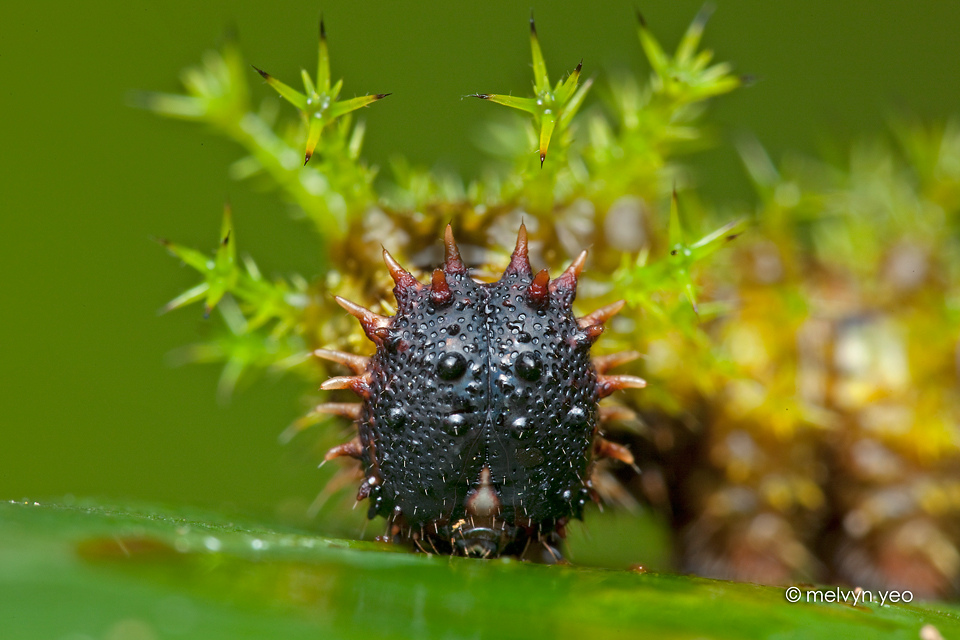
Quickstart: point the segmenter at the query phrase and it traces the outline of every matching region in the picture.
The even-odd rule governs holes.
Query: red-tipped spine
[[[585,316],[577,320],[579,326],[582,328],[597,324],[602,324],[621,311],[626,304],[626,300],[620,300],[600,308]]]
[[[365,398],[369,396],[370,390],[367,378],[363,376],[340,376],[328,379],[321,384],[321,390],[337,390],[344,389],[349,390]]]
[[[604,373],[610,369],[635,360],[641,357],[642,353],[635,351],[625,351],[594,358],[593,363],[595,368],[598,373]]]
[[[392,257],[384,247],[383,252],[383,259],[396,285],[396,293],[399,294],[411,289],[418,289],[420,284],[414,276],[408,272]]]
[[[600,375],[598,378],[598,391],[600,399],[606,397],[621,389],[630,388],[642,389],[646,387],[647,383],[644,379],[635,376],[627,375]]]
[[[633,454],[624,446],[607,440],[601,437],[596,437],[594,444],[594,452],[596,457],[615,459],[620,461],[630,466],[635,466],[635,460]]]
[[[549,286],[549,274],[545,268],[536,274],[528,290],[528,298],[533,305],[543,308],[549,304],[549,297],[550,293]]]
[[[579,276],[585,264],[587,256],[587,251],[582,251],[578,256],[563,273],[550,283],[549,287],[551,292],[559,290],[575,291]]]
[[[634,411],[626,407],[618,405],[600,405],[599,410],[600,422],[617,421],[627,421],[636,419],[637,415]]]
[[[348,367],[358,374],[364,373],[367,369],[370,362],[370,358],[346,352],[324,349],[318,349],[313,352],[318,357],[330,361],[338,363]]]
[[[604,330],[604,326],[601,324],[596,324],[581,329],[576,335],[573,340],[576,345],[584,345],[591,346],[600,336]]]
[[[525,276],[532,276],[532,270],[529,259],[528,252],[528,242],[527,231],[524,224],[521,224],[518,233],[516,245],[509,264],[504,272],[504,276],[516,275]]]
[[[453,295],[446,278],[445,272],[441,269],[435,269],[432,275],[431,294],[431,301],[438,306],[442,306],[447,304],[452,301]]]
[[[340,416],[354,420],[358,420],[360,416],[362,405],[358,403],[340,403],[332,402],[330,403],[323,403],[316,406],[312,411],[314,413],[321,413]]]
[[[445,259],[444,272],[451,274],[466,274],[467,270],[461,258],[458,247],[455,241],[451,225],[447,224],[444,235]]]
[[[334,447],[327,451],[324,457],[324,462],[340,457],[349,457],[357,459],[361,459],[363,450],[359,438],[354,438],[353,440]]]
[[[368,338],[375,341],[379,341],[378,329],[383,329],[389,327],[391,323],[391,319],[387,317],[377,314],[357,304],[335,295],[335,299],[339,305],[359,320],[364,331]]]

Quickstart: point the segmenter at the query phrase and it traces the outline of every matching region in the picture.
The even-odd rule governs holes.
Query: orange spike
[[[643,389],[647,384],[644,379],[630,375],[600,375],[598,378],[598,391],[600,399],[606,397],[618,390],[629,388]]]
[[[549,279],[549,275],[546,269],[542,269],[535,276],[528,290],[528,298],[534,305],[544,307],[549,301],[549,291],[548,287]]]
[[[370,340],[375,340],[376,329],[389,327],[391,323],[390,318],[377,314],[363,307],[341,297],[335,295],[335,299],[339,305],[359,320],[364,331]]]
[[[358,420],[360,416],[362,405],[358,403],[338,403],[333,402],[329,403],[323,403],[316,406],[311,413],[322,413],[336,415],[354,420]]]
[[[355,438],[350,441],[336,446],[327,451],[324,457],[325,462],[336,458],[345,456],[357,459],[361,459],[363,450],[359,438]]]
[[[633,454],[624,446],[607,440],[601,437],[597,437],[594,443],[594,452],[597,457],[615,459],[631,466],[635,466],[635,460]]]
[[[420,284],[414,276],[408,272],[392,257],[384,247],[383,252],[383,259],[396,285],[396,293],[407,290],[411,288],[419,288]]]
[[[323,382],[320,387],[321,390],[332,390],[345,389],[350,390],[364,397],[368,396],[370,391],[366,377],[360,376],[341,376],[331,378]]]
[[[626,407],[618,405],[603,405],[599,407],[599,416],[601,422],[614,421],[629,421],[637,418],[636,412]]]
[[[593,361],[594,367],[598,373],[604,373],[610,369],[635,360],[641,357],[642,354],[636,351],[626,351],[597,357]]]
[[[596,324],[582,329],[573,339],[573,343],[576,345],[592,345],[600,336],[604,331],[604,326],[601,324]]]
[[[528,254],[528,243],[527,232],[523,222],[519,228],[515,250],[512,255],[511,260],[503,275],[506,276],[513,275],[532,276],[532,271]]]
[[[317,357],[330,361],[335,362],[348,367],[358,374],[364,373],[368,368],[370,362],[370,358],[346,352],[324,349],[318,349],[313,352]]]
[[[443,269],[435,269],[432,275],[431,294],[431,300],[435,305],[440,306],[447,304],[452,300],[452,294]]]
[[[462,260],[456,243],[453,234],[452,227],[449,223],[445,230],[444,236],[445,254],[445,263],[444,270],[448,273],[465,274],[467,270]]]
[[[589,314],[577,320],[579,327],[584,328],[596,324],[602,324],[621,311],[626,304],[626,300],[620,300],[600,308]]]
[[[565,289],[575,291],[578,278],[585,264],[588,252],[584,249],[564,272],[549,284],[551,293],[561,289]]]

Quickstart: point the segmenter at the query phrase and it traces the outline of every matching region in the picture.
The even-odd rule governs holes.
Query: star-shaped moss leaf
[[[200,300],[204,300],[206,318],[228,290],[235,288],[238,275],[235,242],[233,231],[231,210],[228,204],[224,209],[224,214],[221,226],[220,244],[215,255],[211,258],[198,251],[163,240],[161,242],[168,250],[204,276],[204,281],[173,299],[163,308],[164,312],[179,308]]]
[[[736,220],[717,229],[692,243],[687,241],[686,234],[680,219],[677,192],[673,191],[671,202],[668,241],[670,249],[670,256],[667,262],[676,280],[686,294],[696,313],[698,309],[696,290],[690,271],[691,267],[698,261],[702,260],[717,250],[722,244],[735,238],[744,226],[744,220]]]
[[[665,259],[651,260],[649,247],[641,250],[632,264],[626,258],[614,278],[618,288],[629,292],[628,301],[648,311],[661,320],[668,320],[668,311],[662,305],[662,291],[678,291],[684,294],[697,314],[701,313],[696,294],[697,287],[692,272],[693,267],[704,260],[727,242],[737,237],[747,224],[741,218],[716,229],[695,241],[687,241],[688,233],[681,220],[677,193],[673,192],[671,199],[670,214],[667,238],[668,254]]]
[[[539,133],[539,151],[541,168],[545,160],[550,141],[558,127],[560,131],[565,130],[580,107],[586,94],[593,82],[590,78],[579,87],[582,61],[577,65],[574,71],[551,87],[544,58],[539,43],[534,20],[532,15],[530,21],[531,44],[533,64],[535,97],[523,98],[498,94],[473,94],[469,96],[487,100],[532,114]]]
[[[641,44],[655,75],[653,90],[675,97],[682,97],[687,102],[697,102],[732,91],[743,83],[743,78],[731,75],[732,67],[729,63],[721,63],[710,66],[713,56],[712,51],[706,50],[698,51],[704,28],[713,10],[710,4],[703,7],[686,31],[673,57],[666,53],[649,29],[642,15],[638,13],[638,31]]]
[[[391,94],[388,93],[367,95],[345,100],[338,100],[343,84],[342,78],[331,86],[330,63],[324,23],[321,18],[319,32],[319,50],[316,82],[311,78],[306,70],[301,71],[304,92],[299,91],[282,82],[268,73],[254,66],[255,70],[285,99],[296,107],[306,119],[308,126],[304,165],[310,160],[319,142],[323,129],[339,117],[377,101]]]

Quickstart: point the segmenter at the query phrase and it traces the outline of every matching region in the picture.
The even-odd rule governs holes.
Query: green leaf
[[[160,241],[171,254],[179,258],[187,265],[202,273],[207,273],[212,269],[213,261],[208,257],[199,251],[186,247],[165,241]]]
[[[473,94],[467,97],[474,97],[506,106],[533,114],[537,114],[539,111],[536,98],[524,98],[507,95],[493,94]]]
[[[582,60],[573,71],[569,74],[565,80],[558,81],[554,94],[557,101],[562,104],[567,102],[577,87],[582,68]]]
[[[326,121],[318,115],[309,118],[308,123],[308,128],[307,139],[305,145],[304,164],[306,165],[312,156],[321,137],[325,122]]]
[[[390,95],[389,93],[386,94],[376,94],[356,97],[348,100],[335,102],[329,108],[327,112],[327,117],[331,120],[361,108],[365,107]]]
[[[689,64],[692,62],[698,67],[706,65],[712,56],[708,54],[695,61],[694,60],[706,24],[714,10],[713,6],[709,4],[705,4],[698,13],[686,31],[676,51],[675,58],[678,64]]]
[[[224,212],[221,225],[220,240],[220,245],[217,251],[216,260],[216,270],[222,274],[228,274],[234,270],[236,262],[236,245],[232,220],[232,213],[229,203],[224,208]]]
[[[153,93],[131,95],[132,106],[138,106],[169,117],[187,120],[198,120],[204,118],[207,114],[205,101],[200,98],[187,96]]]
[[[313,82],[308,73],[305,69],[301,69],[301,76],[305,91],[307,96],[313,97],[317,94],[316,88],[313,83]]]
[[[746,227],[746,220],[742,219],[738,219],[730,222],[723,226],[708,234],[690,246],[692,260],[697,261],[707,257],[717,250],[725,243],[737,237]]]
[[[550,140],[554,130],[557,120],[556,116],[551,110],[544,113],[540,120],[541,128],[540,126],[539,148],[541,167],[545,159]]]
[[[307,96],[289,86],[272,76],[268,73],[254,66],[253,68],[260,74],[267,83],[279,93],[282,97],[295,106],[298,110],[305,111],[307,108]]]
[[[186,306],[205,298],[209,288],[208,282],[203,282],[184,292],[173,299],[164,306],[161,311],[163,313]]]
[[[322,93],[330,93],[331,80],[330,69],[330,62],[324,22],[321,16],[319,26],[317,85]]]
[[[656,39],[646,26],[645,22],[641,19],[638,24],[638,32],[640,41],[646,57],[655,73],[662,75],[667,70],[670,63],[669,57]]]
[[[181,508],[176,510],[131,505],[123,509],[87,503],[70,506],[24,502],[0,503],[0,618],[5,638],[125,637],[221,640],[240,638],[327,639],[376,637],[417,638],[572,638],[645,637],[668,638],[839,638],[916,640],[923,625],[932,624],[943,637],[960,637],[960,607],[943,604],[789,604],[784,589],[656,573],[526,564],[512,559],[483,560],[416,555],[387,544],[335,540],[284,527],[267,527],[239,519]]]
[[[668,243],[672,251],[682,247],[685,241],[685,236],[679,215],[678,195],[675,189],[672,193],[671,200],[669,218],[668,239]]]
[[[534,81],[534,91],[539,94],[550,90],[550,84],[545,62],[538,39],[534,20],[531,13],[530,24],[530,34],[533,65]]]
[[[332,100],[336,100],[338,98],[343,86],[343,80],[342,78],[337,81],[329,91],[329,95]]]
[[[560,117],[559,126],[563,129],[567,129],[573,117],[579,110],[587,93],[590,89],[593,83],[593,78],[588,78],[570,98],[567,102]]]

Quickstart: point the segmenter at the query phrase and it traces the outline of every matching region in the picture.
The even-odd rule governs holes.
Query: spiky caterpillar
[[[578,278],[587,256],[585,251],[558,278],[550,280],[546,269],[534,274],[528,259],[526,227],[521,226],[510,264],[497,282],[483,284],[470,278],[448,225],[445,235],[445,264],[433,272],[431,284],[421,284],[384,250],[384,260],[394,280],[397,316],[384,317],[338,297],[337,302],[358,319],[377,351],[371,358],[321,349],[316,355],[351,367],[356,375],[327,379],[322,389],[350,389],[362,399],[359,404],[330,403],[320,409],[356,419],[358,437],[327,452],[327,459],[346,455],[360,460],[365,476],[357,499],[370,498],[369,517],[384,516],[394,542],[412,541],[422,551],[480,557],[522,554],[535,541],[556,558],[567,521],[581,517],[587,500],[595,497],[591,477],[596,461],[605,456],[633,464],[629,451],[600,437],[599,400],[624,387],[644,387],[642,378],[604,374],[609,368],[638,357],[633,351],[591,360],[590,348],[603,331],[603,323],[623,308],[622,300],[577,319],[572,310]]]

